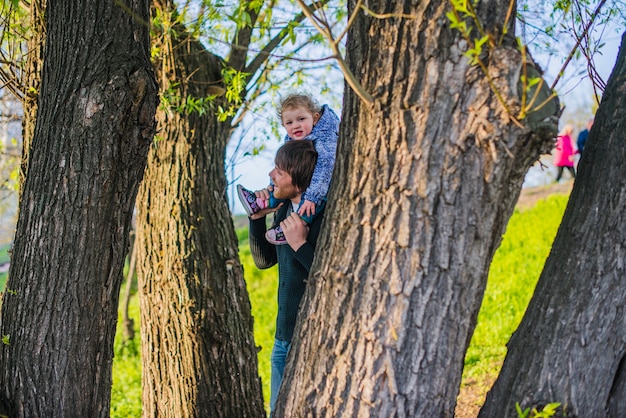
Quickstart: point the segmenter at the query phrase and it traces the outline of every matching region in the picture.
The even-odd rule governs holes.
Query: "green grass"
[[[465,378],[497,373],[506,353],[505,345],[520,322],[527,307],[561,221],[567,202],[568,196],[554,195],[538,202],[531,210],[516,211],[511,218],[501,244],[496,253],[492,262],[482,306],[478,316],[476,328],[466,355],[464,374]]]
[[[10,261],[10,257],[8,251],[11,247],[11,244],[3,244],[5,245],[0,245],[0,265],[7,263]]]
[[[123,330],[122,314],[120,309],[117,331],[114,346],[115,355],[113,365],[113,381],[111,399],[111,417],[117,418],[134,417],[141,417],[142,406],[141,401],[142,394],[141,381],[140,329],[139,331],[140,318],[138,298],[135,287],[131,292],[131,297],[129,305],[129,317],[134,320],[135,337],[132,341],[125,343],[122,336]],[[125,290],[122,290],[120,300],[123,301]]]
[[[1,265],[10,261],[10,257],[8,251],[12,245],[8,244],[4,244],[6,245],[0,245],[0,265]],[[4,291],[7,276],[7,272],[3,272],[5,273],[0,273],[0,292]]]

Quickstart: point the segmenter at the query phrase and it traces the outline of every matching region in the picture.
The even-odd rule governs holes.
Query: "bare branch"
[[[581,36],[577,37],[577,41],[558,73],[550,88],[552,91],[560,79],[562,75],[574,56],[575,52],[578,50],[583,39],[587,34],[593,23],[595,19],[606,2],[606,0],[601,0],[594,12],[585,26],[585,27]]]
[[[257,55],[243,71],[249,74],[253,74],[256,73],[263,63],[265,61],[270,57],[273,50],[288,36],[289,32],[288,28],[294,23],[301,23],[306,17],[305,13],[300,13],[267,44]],[[330,0],[323,0],[310,5],[314,7],[325,5]]]
[[[380,19],[385,19],[395,17],[414,19],[416,18],[416,16],[407,14],[387,13],[389,14],[378,14],[374,12],[365,6],[361,5],[365,13],[375,18]],[[355,14],[357,9],[355,7]]]
[[[367,92],[356,78],[348,66],[340,52],[338,44],[334,40],[331,30],[326,30],[319,25],[318,19],[304,3],[302,0],[296,0],[305,14],[318,30],[326,37],[330,44],[331,48],[348,84],[361,99],[368,104],[372,104],[374,102],[374,98]],[[329,24],[325,23],[323,24],[328,28],[330,28]]]

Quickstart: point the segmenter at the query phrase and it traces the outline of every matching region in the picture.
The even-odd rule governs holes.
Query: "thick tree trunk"
[[[560,402],[566,416],[587,417],[626,417],[626,317],[622,309],[626,302],[626,150],[626,37],[625,33],[616,66],[608,83],[591,132],[569,202],[550,254],[524,318],[508,344],[508,353],[501,372],[480,413],[483,417],[517,417],[515,405],[518,401],[523,408],[540,408],[547,403]]]
[[[238,243],[227,202],[224,160],[225,148],[230,135],[230,121],[219,123],[213,110],[204,114],[170,111],[158,111],[157,116],[162,130],[150,153],[148,167],[138,202],[138,219],[137,236],[143,372],[143,414],[147,417],[255,417],[265,416],[253,331],[253,325],[248,296],[238,255]],[[222,64],[218,58],[205,50],[200,43],[187,37],[183,28],[177,27],[178,35],[162,46],[168,61],[156,64],[164,91],[170,86],[179,94],[181,102],[207,97],[209,88],[221,85]]]
[[[0,396],[6,403],[10,417],[52,417],[63,416],[108,417],[110,408],[111,372],[118,300],[132,212],[138,185],[142,177],[149,145],[154,133],[154,115],[158,101],[148,53],[148,3],[140,1],[118,6],[111,2],[72,1],[52,2],[47,9],[46,47],[36,123],[22,195],[12,261],[2,307],[0,362]]]
[[[463,54],[468,45],[451,29],[445,15],[450,2],[438,0],[421,2],[369,2],[368,7],[378,13],[395,15],[410,14],[413,18],[370,18],[361,12],[349,32],[348,50],[350,66],[376,101],[369,107],[348,90],[345,97],[337,162],[324,229],[300,317],[278,404],[277,417],[315,416],[448,417],[453,415],[464,359],[486,283],[488,268],[520,191],[525,173],[541,153],[552,148],[559,104],[554,101],[520,125],[514,124],[491,90],[487,79],[478,67],[470,67]],[[519,110],[518,83],[523,62],[519,51],[505,44],[483,55],[492,81],[515,115]],[[497,1],[480,5],[480,16],[489,14],[493,22],[503,22],[509,1]],[[485,31],[497,35],[502,29],[486,23]]]

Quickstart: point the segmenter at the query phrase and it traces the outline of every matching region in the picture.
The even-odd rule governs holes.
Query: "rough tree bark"
[[[27,46],[28,53],[27,60],[23,77],[23,83],[24,89],[22,107],[23,111],[22,128],[22,151],[20,173],[20,192],[23,191],[23,185],[25,180],[28,167],[29,153],[34,134],[37,114],[37,94],[40,90],[41,76],[42,71],[45,40],[45,18],[46,0],[34,0],[30,2],[30,11],[31,37],[28,41]]]
[[[9,276],[2,304],[0,358],[0,395],[12,417],[55,416],[108,417],[110,412],[111,370],[118,301],[131,217],[138,185],[142,177],[149,145],[154,134],[154,116],[158,100],[149,54],[148,21],[148,2],[94,2],[73,0],[53,2],[46,9],[47,22],[44,60],[36,121],[22,196]]]
[[[348,33],[348,58],[350,67],[375,100],[369,107],[350,91],[345,94],[337,162],[324,228],[301,312],[277,408],[277,417],[316,416],[453,417],[466,351],[485,287],[489,265],[518,197],[526,171],[541,154],[552,147],[557,128],[558,102],[554,101],[517,125],[497,100],[485,75],[462,55],[468,46],[451,27],[445,15],[451,3],[441,0],[414,2],[408,0],[395,3],[378,1],[367,3],[371,10],[391,17],[379,20],[361,12]],[[512,39],[506,38],[505,43],[482,55],[492,81],[514,114],[520,109],[519,83],[523,60]],[[499,40],[509,1],[495,0],[478,4],[478,16],[493,40]],[[515,33],[511,22],[507,33]]]
[[[576,417],[626,417],[626,317],[622,308],[626,303],[626,216],[626,142],[623,137],[626,130],[626,36],[625,32],[617,62],[607,86],[585,149],[579,172],[560,227],[531,301],[520,326],[509,342],[507,356],[500,374],[480,413],[481,417],[517,417],[514,406],[518,401],[523,408],[542,408],[546,403],[558,402],[562,404],[562,415]]]
[[[179,112],[168,110],[158,110],[157,117],[161,129],[149,155],[149,162],[138,200],[137,237],[143,373],[143,416],[150,417],[258,417],[265,416],[249,300],[238,255],[238,243],[227,202],[224,160],[226,147],[231,131],[230,120],[218,122],[215,112]],[[174,29],[176,36],[167,37],[161,48],[165,60],[155,63],[162,90],[174,89],[182,102],[190,98],[203,98],[223,89],[221,71],[224,64],[218,57],[210,53],[178,24]],[[172,10],[168,1],[154,3],[166,14]]]

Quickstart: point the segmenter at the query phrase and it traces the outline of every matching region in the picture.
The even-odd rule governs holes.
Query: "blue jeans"
[[[275,339],[275,340],[271,356],[271,376],[270,399],[270,416],[274,410],[279,390],[282,382],[287,356],[291,343]]]

